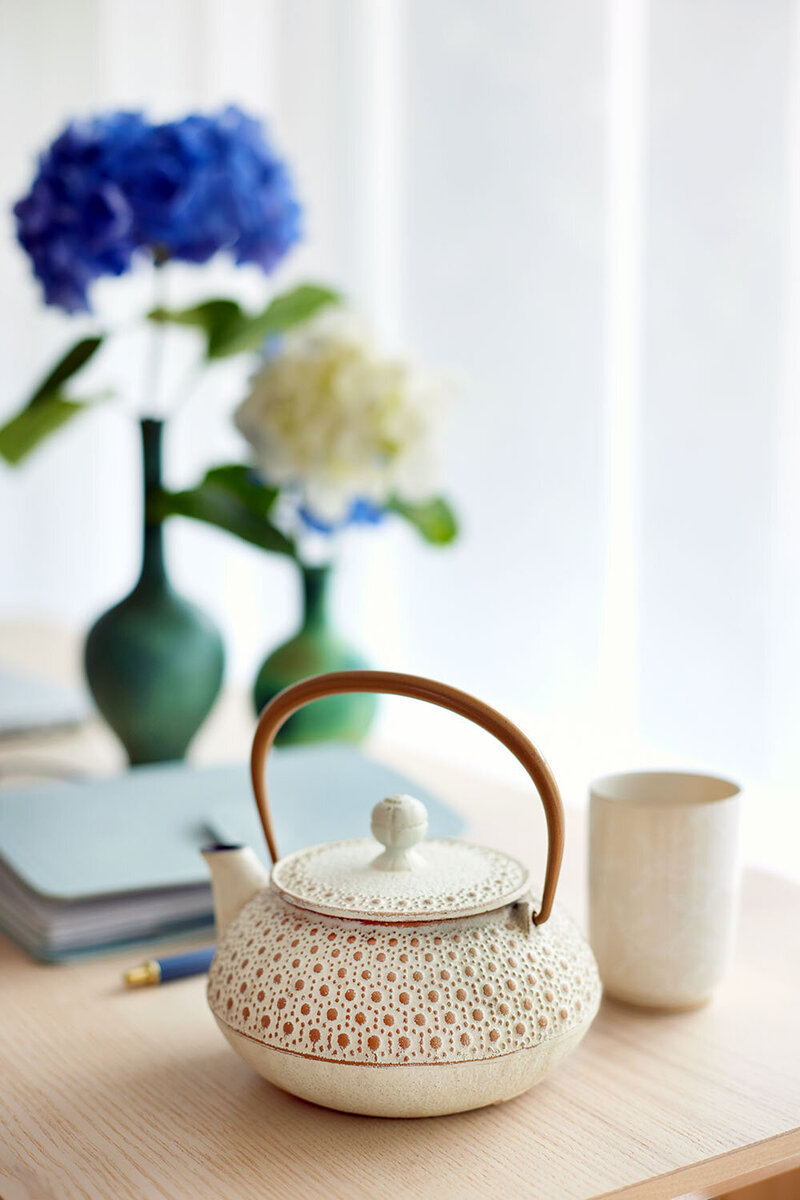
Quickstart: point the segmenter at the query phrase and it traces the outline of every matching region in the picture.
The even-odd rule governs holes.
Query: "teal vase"
[[[331,566],[312,567],[300,566],[304,615],[298,633],[271,653],[261,667],[254,688],[254,702],[257,713],[283,688],[303,678],[325,672],[366,667],[367,661],[331,628],[328,609],[331,574]],[[352,693],[314,701],[291,716],[278,733],[275,744],[289,745],[330,740],[360,741],[367,734],[377,709],[377,698],[371,694]]]
[[[85,673],[98,709],[125,746],[131,765],[182,759],[191,741],[211,709],[221,687],[225,654],[220,633],[208,616],[174,591],[165,569],[162,522],[147,517],[147,499],[161,487],[161,451],[163,422],[146,419],[141,422],[145,508],[143,559],[139,580],[130,594],[98,619],[88,634],[85,649]]]

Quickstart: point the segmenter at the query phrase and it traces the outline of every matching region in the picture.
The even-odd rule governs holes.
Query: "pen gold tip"
[[[128,970],[124,974],[124,981],[127,987],[133,988],[158,984],[160,980],[160,969],[158,964],[154,959]]]

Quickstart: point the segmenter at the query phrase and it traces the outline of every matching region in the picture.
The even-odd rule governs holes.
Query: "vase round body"
[[[307,677],[333,671],[366,668],[367,661],[331,628],[328,606],[332,570],[330,566],[309,567],[301,565],[303,615],[301,627],[295,635],[270,653],[260,668],[254,687],[254,703],[257,714],[285,687]],[[338,739],[358,742],[367,734],[376,713],[377,701],[374,695],[334,695],[316,702],[293,715],[279,732],[277,742],[284,745]]]
[[[471,1109],[511,1099],[542,1079],[585,1036],[597,1011],[602,990],[592,952],[572,921],[553,906],[563,846],[563,815],[557,788],[543,759],[519,730],[488,706],[449,686],[416,677],[376,671],[345,671],[302,681],[278,696],[262,713],[254,741],[251,774],[273,868],[269,876],[249,848],[221,844],[204,852],[211,870],[218,938],[208,983],[208,1003],[226,1040],[245,1062],[282,1089],[324,1106],[374,1117],[424,1117]],[[547,866],[541,895],[532,891],[528,870],[520,861],[499,851],[451,839],[428,839],[425,805],[409,796],[388,796],[372,808],[371,837],[312,846],[281,858],[277,851],[264,779],[266,758],[279,726],[299,707],[338,690],[387,692],[426,700],[465,715],[499,738],[526,767],[544,803],[548,834]],[[325,803],[335,803],[336,779],[326,780]]]
[[[139,580],[130,594],[98,619],[88,634],[85,649],[85,672],[97,707],[123,744],[132,764],[180,759],[210,711],[222,684],[225,652],[219,631],[205,613],[174,590],[165,571],[162,524],[145,519],[143,559]],[[142,422],[145,498],[160,486],[162,422],[147,420]]]

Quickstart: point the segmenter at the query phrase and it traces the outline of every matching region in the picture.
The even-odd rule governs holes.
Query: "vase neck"
[[[157,590],[165,587],[167,583],[165,568],[163,537],[163,524],[161,520],[148,518],[147,511],[149,499],[162,488],[162,447],[163,421],[143,418],[140,423],[141,434],[144,519],[142,567],[137,587]]]
[[[326,626],[328,619],[328,602],[331,567],[326,565],[319,567],[301,566],[303,595],[303,629],[318,629]]]

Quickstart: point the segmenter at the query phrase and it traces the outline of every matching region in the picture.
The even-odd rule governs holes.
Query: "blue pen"
[[[124,974],[125,984],[129,987],[135,987],[155,985],[205,973],[209,970],[214,954],[214,946],[160,959],[152,959],[137,967],[127,970]]]

